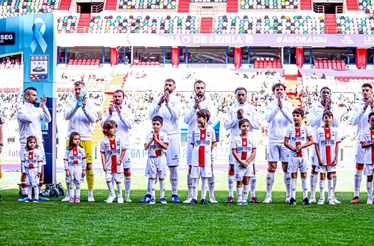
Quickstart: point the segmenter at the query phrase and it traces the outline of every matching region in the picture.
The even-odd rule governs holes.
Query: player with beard
[[[25,89],[24,94],[24,103],[22,107],[18,110],[16,116],[18,121],[20,134],[20,140],[21,148],[20,153],[24,153],[26,150],[27,137],[31,136],[35,136],[39,145],[39,152],[42,156],[43,162],[41,172],[41,176],[39,182],[39,192],[40,194],[43,183],[44,165],[46,164],[44,148],[42,134],[41,126],[42,122],[47,124],[51,122],[51,116],[48,109],[46,105],[47,100],[45,96],[41,98],[41,101],[38,108],[34,105],[37,103],[37,91],[34,87],[30,87]],[[27,197],[27,186],[25,182],[27,176],[22,174],[21,179],[21,190],[23,197],[18,201],[24,201]],[[49,200],[44,198],[40,195],[40,200]]]
[[[334,116],[332,123],[332,127],[338,128],[339,124],[339,120],[338,111],[336,107],[332,105],[331,94],[331,90],[327,87],[323,87],[320,91],[321,101],[313,104],[310,114],[309,123],[312,128],[313,132],[316,133],[320,127],[324,125],[323,117],[323,113],[328,110],[332,112]],[[312,150],[311,159],[312,167],[310,179],[311,195],[309,201],[311,203],[316,203],[315,192],[316,194],[316,188],[318,180],[319,167],[319,161],[314,147]],[[333,183],[334,191],[336,186],[336,172],[333,172]],[[334,196],[334,204],[340,204],[340,202]]]
[[[176,88],[176,83],[173,79],[169,78],[164,81],[164,91],[160,98],[152,107],[149,112],[150,119],[152,119],[156,116],[159,116],[163,118],[163,126],[161,130],[162,132],[166,133],[168,140],[168,147],[166,153],[166,164],[169,168],[170,174],[170,181],[172,188],[172,200],[175,204],[180,202],[178,195],[178,170],[180,154],[180,143],[179,120],[181,112],[180,98],[176,96],[174,92]],[[150,184],[151,180],[149,178],[147,188],[147,193],[140,202],[148,202],[151,197],[151,193]]]
[[[217,113],[217,110],[212,101],[206,98],[205,94],[206,88],[206,84],[201,80],[197,80],[194,84],[194,88],[195,96],[188,103],[187,101],[184,117],[184,121],[188,126],[187,139],[187,143],[190,143],[191,143],[192,139],[192,133],[195,128],[197,128],[197,118],[196,113],[202,109],[207,109],[210,113],[210,117],[207,125],[212,125],[215,121],[215,117]],[[193,186],[193,181],[190,176],[191,172],[192,157],[192,153],[193,145],[187,144],[187,163],[189,167],[189,170],[187,176],[188,194],[188,198],[183,203],[190,203],[193,198],[192,196],[193,192],[192,190]],[[214,193],[215,181],[213,171],[212,176],[208,178],[208,184],[210,196],[210,203],[218,203],[215,198]]]
[[[282,169],[284,173],[284,181],[286,188],[286,203],[290,198],[289,190],[290,184],[290,174],[288,173],[289,151],[284,145],[284,136],[287,130],[293,123],[293,118],[292,113],[294,109],[294,105],[286,100],[285,99],[286,86],[280,83],[273,84],[272,90],[276,100],[270,102],[266,110],[266,119],[269,124],[268,131],[268,137],[269,139],[267,152],[268,170],[266,178],[266,197],[263,203],[272,203],[272,189],[274,181],[274,175],[277,168],[277,163],[279,160],[282,164]]]
[[[374,107],[374,101],[372,97],[373,93],[373,89],[372,85],[368,83],[364,83],[361,87],[362,93],[363,98],[359,102],[359,103],[354,106],[352,114],[352,119],[351,121],[353,126],[357,126],[356,135],[357,139],[361,135],[368,129],[369,129],[370,125],[368,121],[368,117],[369,113],[373,111]],[[362,179],[362,175],[364,168],[365,161],[364,156],[364,150],[362,147],[360,142],[356,142],[356,171],[354,179],[354,197],[351,203],[359,203],[359,198],[360,188]]]
[[[118,137],[125,143],[126,149],[124,157],[122,163],[124,171],[125,185],[125,202],[132,202],[130,197],[131,185],[131,158],[130,139],[130,135],[129,131],[134,125],[134,117],[131,111],[128,106],[123,104],[125,95],[123,90],[116,90],[113,94],[113,104],[110,105],[106,111],[103,118],[102,127],[106,121],[112,120],[117,123],[116,136]]]
[[[227,112],[227,117],[224,123],[225,130],[230,130],[230,142],[233,142],[235,138],[239,136],[241,131],[238,125],[238,123],[241,119],[245,119],[249,120],[251,134],[255,134],[255,131],[260,129],[261,125],[260,121],[260,117],[256,110],[254,106],[249,104],[246,100],[247,98],[247,90],[243,87],[238,87],[235,91],[235,95],[237,102],[233,104]],[[235,183],[234,171],[234,167],[235,159],[231,150],[230,149],[229,154],[228,186],[229,194],[226,203],[233,203],[234,181]],[[255,193],[256,187],[255,164],[255,159],[251,163],[253,166],[253,176],[250,177],[250,185],[251,195],[250,202],[259,203],[258,199],[256,197]]]

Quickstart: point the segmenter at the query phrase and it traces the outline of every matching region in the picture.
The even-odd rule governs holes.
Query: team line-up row
[[[339,124],[339,117],[334,116],[336,109],[331,100],[331,91],[327,86],[320,89],[321,100],[313,105],[310,113],[309,126],[303,125],[304,111],[295,107],[285,99],[285,85],[278,83],[271,88],[276,99],[269,102],[265,113],[268,124],[268,171],[266,177],[266,197],[264,203],[272,203],[272,189],[277,162],[281,161],[286,189],[286,201],[291,205],[296,204],[295,196],[297,171],[300,170],[303,193],[303,204],[316,203],[316,186],[320,175],[320,197],[318,204],[325,204],[324,188],[326,175],[328,180],[328,203],[332,205],[340,203],[334,196],[336,181],[335,167],[337,162],[339,138],[337,128]],[[164,92],[160,98],[156,100],[149,113],[152,123],[153,131],[147,134],[144,145],[148,153],[146,172],[148,179],[147,192],[141,202],[156,203],[155,186],[157,177],[160,185],[160,203],[166,203],[164,193],[166,166],[169,168],[173,202],[178,203],[178,171],[180,151],[179,119],[181,115],[179,101],[175,95],[176,82],[172,79],[167,79],[164,84]],[[247,91],[243,86],[235,90],[236,101],[228,111],[224,127],[231,132],[228,180],[229,194],[226,203],[234,203],[234,184],[236,180],[237,204],[248,204],[248,194],[250,189],[251,195],[249,201],[258,203],[255,193],[256,182],[254,165],[256,153],[256,138],[253,133],[261,127],[259,114],[253,106],[247,102]],[[198,79],[194,85],[195,96],[185,105],[184,120],[188,126],[187,162],[189,169],[187,177],[188,189],[188,196],[185,203],[196,204],[199,177],[202,181],[200,204],[207,204],[206,190],[209,189],[211,203],[217,203],[214,194],[214,176],[212,166],[213,161],[211,152],[215,144],[215,133],[210,125],[214,122],[216,110],[212,102],[205,97],[205,83]],[[80,202],[80,186],[83,177],[87,176],[88,192],[88,200],[93,202],[92,139],[92,124],[96,122],[98,115],[91,102],[84,94],[84,83],[79,81],[74,83],[74,95],[70,99],[64,110],[64,118],[69,121],[68,128],[69,139],[65,159],[66,182],[70,192],[62,201]],[[129,151],[125,151],[129,145],[129,133],[134,123],[128,108],[122,107],[125,94],[121,89],[113,93],[113,103],[105,112],[102,123],[105,138],[100,145],[101,157],[109,192],[107,203],[113,202],[116,198],[113,186],[117,184],[117,202],[130,202],[131,176],[131,163]],[[41,188],[43,178],[44,150],[42,142],[40,121],[50,122],[51,118],[45,106],[45,97],[41,101],[39,107],[35,107],[37,96],[35,88],[27,88],[24,94],[25,104],[16,114],[20,126],[21,160],[23,164],[21,185],[24,196],[20,201],[31,201],[32,186],[36,195]],[[372,204],[373,176],[372,142],[370,130],[374,128],[369,114],[374,107],[371,84],[362,84],[362,100],[353,108],[352,124],[357,127],[357,146],[354,203],[359,202],[359,190],[364,169],[367,176],[368,204]],[[307,174],[308,161],[306,150],[312,144],[312,170],[310,178],[311,195],[308,199]],[[122,184],[123,176],[125,185],[125,200],[122,195]],[[33,170],[29,178],[28,169]],[[33,147],[39,144],[39,148]]]

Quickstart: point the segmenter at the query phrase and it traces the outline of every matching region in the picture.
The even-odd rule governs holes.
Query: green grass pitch
[[[335,245],[342,244],[371,245],[373,238],[371,231],[373,227],[372,216],[374,207],[366,204],[366,194],[363,181],[361,204],[349,204],[352,194],[345,185],[344,175],[340,176],[341,189],[335,194],[343,203],[335,206],[323,205],[315,205],[305,206],[301,205],[301,192],[298,193],[296,206],[289,206],[284,202],[283,179],[281,172],[277,172],[272,204],[250,204],[246,206],[239,206],[235,204],[225,205],[227,179],[224,171],[216,173],[217,190],[216,195],[219,204],[197,205],[171,204],[170,186],[167,179],[167,205],[156,203],[156,205],[142,204],[138,202],[144,194],[146,178],[140,173],[134,173],[133,189],[131,196],[133,203],[117,204],[106,204],[102,201],[107,197],[108,193],[106,189],[103,174],[96,172],[95,204],[86,202],[87,192],[82,190],[82,204],[72,204],[59,202],[61,198],[36,204],[17,202],[18,189],[1,190],[3,200],[0,204],[0,245],[91,245],[128,244],[137,245],[141,244],[174,245],[249,245],[253,244],[294,245],[328,244]],[[1,187],[17,183],[20,173],[4,173],[4,177],[0,182]],[[258,175],[258,196],[261,201],[265,198],[265,173],[261,171]],[[186,197],[185,178],[181,177],[180,188],[180,197],[183,201]],[[347,174],[350,184],[353,178],[351,174]],[[62,174],[58,174],[58,179],[63,181]],[[301,190],[300,181],[297,190]]]

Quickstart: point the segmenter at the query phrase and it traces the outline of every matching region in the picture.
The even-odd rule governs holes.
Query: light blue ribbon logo
[[[30,49],[31,47],[33,54],[39,45],[42,50],[44,54],[45,53],[47,48],[47,44],[43,37],[44,34],[46,30],[46,26],[42,18],[36,18],[34,21],[33,28],[32,26],[33,32],[34,39],[30,45]]]

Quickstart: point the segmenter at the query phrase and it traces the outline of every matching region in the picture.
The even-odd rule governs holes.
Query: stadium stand
[[[125,9],[129,10],[134,9],[176,9],[177,4],[177,0],[120,0],[119,3],[119,9]]]
[[[327,59],[321,60],[315,59],[314,62],[314,68],[317,69],[328,69],[339,70],[343,70],[347,69],[346,64],[344,60],[325,60]]]
[[[72,14],[68,16],[63,16],[58,18],[57,21],[57,31],[60,33],[74,33],[77,31],[79,16],[79,14]]]
[[[71,7],[72,0],[61,0],[60,5],[58,9],[58,10],[62,11],[63,10],[69,11],[70,9],[70,5]]]
[[[323,15],[308,15],[304,16],[300,15],[278,15],[280,16],[275,15],[271,16],[267,15],[258,16],[248,15],[220,15],[213,20],[213,32],[221,34],[221,33],[242,34],[246,33],[251,34],[319,34],[323,34],[325,25]]]
[[[115,16],[102,14],[92,15],[89,26],[89,33],[199,33],[199,28],[200,18],[196,16],[183,14],[171,15],[137,15],[139,16],[122,14]]]
[[[68,65],[67,65],[68,67],[79,68],[98,68],[100,65],[100,59],[70,59]]]
[[[345,15],[338,15],[336,16],[337,26],[337,33],[342,34],[374,34],[374,16],[365,16],[357,17]]]
[[[299,7],[299,1],[297,0],[241,0],[240,3],[240,8],[243,9],[298,9]]]
[[[225,0],[190,0],[191,3],[223,3],[221,2],[225,3],[227,1]]]
[[[358,0],[358,9],[360,10],[364,10],[365,12],[365,13],[369,14],[373,14],[374,12],[374,1],[370,0]]]
[[[0,18],[4,18],[8,17],[24,15],[44,13],[49,13],[57,9],[59,5],[60,0],[29,0],[25,1],[19,0],[4,0],[0,1]]]

